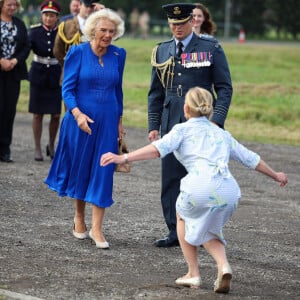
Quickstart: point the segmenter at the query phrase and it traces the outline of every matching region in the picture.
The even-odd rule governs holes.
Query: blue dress
[[[107,52],[103,57],[103,66],[99,64],[99,59],[92,50],[89,42],[80,45],[71,47],[65,58],[63,85],[62,89],[63,97],[68,109],[62,121],[57,149],[45,182],[49,187],[60,195],[82,200],[104,208],[111,206],[113,202],[112,196],[114,165],[103,167],[99,165],[101,154],[108,152],[117,153],[118,125],[123,112],[123,102],[122,81],[126,55],[125,50],[112,45],[108,47]],[[93,134],[89,135],[79,128],[70,111],[77,107],[95,122],[89,124]]]
[[[202,245],[212,239],[219,239],[222,243],[226,244],[222,231],[223,227],[229,219],[237,207],[241,194],[238,184],[228,168],[228,163],[230,159],[238,161],[245,165],[246,167],[254,169],[259,162],[260,158],[257,154],[249,150],[239,143],[226,131],[213,124],[205,117],[192,118],[185,122],[174,126],[172,130],[161,139],[152,143],[158,150],[162,158],[173,151],[175,156],[186,169],[188,173],[185,177],[181,179],[180,192],[176,202],[176,211],[185,222],[185,240],[190,244],[197,246]]]

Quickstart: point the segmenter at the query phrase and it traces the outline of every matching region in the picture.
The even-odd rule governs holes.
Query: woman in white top
[[[229,132],[222,129],[208,120],[213,110],[211,94],[206,90],[195,86],[186,93],[184,109],[187,122],[175,125],[171,131],[162,138],[147,146],[143,147],[123,156],[107,153],[101,157],[100,166],[106,166],[112,163],[121,164],[125,161],[133,161],[151,159],[164,156],[172,152],[184,166],[188,173],[181,181],[180,192],[176,202],[177,220],[177,233],[182,251],[188,266],[187,274],[176,280],[176,284],[197,288],[202,284],[198,266],[197,253],[197,246],[202,245],[214,259],[218,267],[218,276],[214,286],[214,291],[220,293],[229,293],[232,271],[226,257],[225,247],[226,243],[222,231],[223,227],[236,209],[241,195],[239,186],[228,168],[229,159],[237,160],[247,167],[260,172],[272,178],[283,186],[289,181],[284,173],[274,171],[255,153],[246,148],[233,138]]]

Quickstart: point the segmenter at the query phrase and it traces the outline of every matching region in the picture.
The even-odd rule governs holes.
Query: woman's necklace
[[[91,43],[91,47],[94,53],[98,56],[98,60],[99,64],[103,67],[104,66],[103,59],[104,58],[102,58],[106,51],[101,51],[104,49],[102,48],[99,52],[99,50],[97,51],[95,46],[92,40]]]

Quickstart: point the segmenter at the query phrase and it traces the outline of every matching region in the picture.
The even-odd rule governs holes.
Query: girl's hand
[[[277,172],[276,175],[275,181],[280,182],[280,187],[284,187],[288,182],[288,179],[286,174],[282,172]]]
[[[125,162],[125,158],[124,155],[117,155],[113,153],[109,152],[102,155],[100,161],[100,166],[106,166],[112,163],[119,164],[123,164]]]

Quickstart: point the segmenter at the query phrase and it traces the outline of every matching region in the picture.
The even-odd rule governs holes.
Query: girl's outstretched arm
[[[286,174],[282,172],[275,172],[266,162],[261,159],[260,160],[260,161],[255,169],[257,171],[263,173],[263,174],[272,178],[276,181],[279,182],[281,187],[285,186],[288,182],[288,179]]]
[[[160,155],[157,149],[154,145],[150,144],[124,155],[117,155],[113,153],[109,152],[102,155],[100,161],[100,165],[104,167],[111,163],[120,164],[127,162],[129,162],[141,160],[148,160],[160,157]]]

